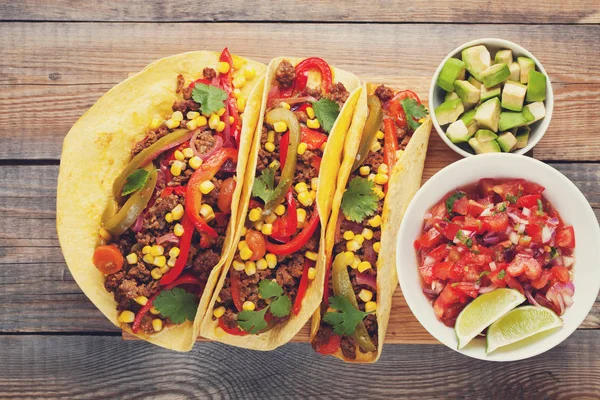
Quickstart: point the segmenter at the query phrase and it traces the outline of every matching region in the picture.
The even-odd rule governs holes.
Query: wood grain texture
[[[215,343],[198,343],[190,353],[184,354],[171,352],[143,342],[122,341],[119,337],[77,336],[0,336],[0,358],[8,367],[0,376],[1,397],[13,399],[24,398],[104,398],[133,399],[146,398],[283,399],[318,398],[330,399],[367,398],[464,399],[597,399],[600,392],[600,331],[577,331],[565,342],[544,354],[523,362],[495,363],[473,360],[443,346],[433,345],[385,345],[381,359],[377,363],[368,365],[346,364],[337,359],[316,354],[308,344],[289,344],[270,352],[261,352],[235,348]]]
[[[365,22],[392,22],[515,23],[600,23],[600,4],[593,0],[586,0],[575,3],[558,0],[545,1],[542,7],[536,0],[521,1],[517,7],[512,3],[499,0],[466,3],[449,0],[434,1],[422,0],[397,0],[366,3],[356,0],[339,2],[311,0],[300,2],[289,2],[250,0],[235,0],[227,2],[205,2],[195,1],[187,2],[184,8],[177,0],[165,0],[152,4],[144,0],[134,0],[114,2],[96,2],[92,8],[87,0],[22,0],[3,4],[0,8],[1,20],[68,21],[125,21],[148,22],[217,21],[269,21],[275,18],[278,22],[337,22],[342,21]]]

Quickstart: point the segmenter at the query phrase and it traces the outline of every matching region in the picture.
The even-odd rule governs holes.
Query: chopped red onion
[[[138,216],[138,217],[131,228],[132,231],[138,233],[142,228],[144,217],[144,213],[143,213]]]
[[[356,279],[358,284],[363,285],[369,286],[374,289],[377,289],[377,285],[376,276],[374,275],[365,274],[357,271],[356,274]]]
[[[497,287],[493,285],[489,285],[491,286],[484,287],[480,287],[479,289],[479,293],[482,294],[488,293],[493,291],[498,288]]]
[[[542,229],[542,241],[543,243],[547,243],[551,240],[554,235],[555,229],[553,228],[551,228],[546,225],[544,225],[544,226]]]
[[[433,265],[435,263],[435,259],[432,257],[428,255],[425,259],[423,263],[424,267],[425,266]]]
[[[535,300],[531,293],[529,289],[526,289],[524,288],[525,295],[530,304],[531,304],[537,307],[541,307],[539,303]]]
[[[497,267],[496,263],[492,261],[492,262],[489,263],[490,270],[493,272],[496,271]]]
[[[223,145],[223,138],[220,136],[215,136],[215,142],[210,150],[205,153],[200,153],[196,146],[195,142],[198,136],[201,132],[201,130],[197,130],[191,138],[190,141],[190,146],[194,151],[195,155],[199,156],[203,161],[207,160],[209,158],[220,149]]]
[[[487,233],[483,238],[483,240],[484,244],[489,245],[495,245],[499,243],[500,241],[500,237],[495,233]]]
[[[519,240],[519,237],[517,233],[513,231],[509,234],[509,239],[513,244],[517,244]]]
[[[517,228],[517,232],[520,234],[524,233],[525,232],[525,228],[526,228],[525,224],[518,224]]]
[[[314,102],[318,100],[314,97],[310,96],[303,96],[305,97],[287,98],[272,98],[268,100],[268,107],[274,107],[279,106],[280,102],[284,102],[290,105],[290,106],[299,103],[310,102]]]
[[[575,258],[571,256],[563,256],[563,265],[566,267],[571,267],[574,263],[575,262]]]
[[[527,217],[531,216],[531,210],[528,208],[523,208],[522,213],[525,217]]]
[[[527,224],[530,223],[526,220],[520,217],[516,214],[511,212],[509,212],[507,213],[510,218],[517,223]]]
[[[442,281],[438,280],[434,280],[431,284],[431,290],[435,292],[437,294],[442,293],[440,292],[444,289],[445,285]]]
[[[481,217],[485,217],[493,215],[492,214],[492,209],[490,208],[486,208],[480,215]]]
[[[179,242],[179,237],[178,237],[172,232],[163,235],[156,238],[156,244],[161,244],[167,242],[178,244]]]
[[[559,219],[555,217],[554,217],[547,220],[547,224],[551,225],[552,226],[557,226],[559,223]]]

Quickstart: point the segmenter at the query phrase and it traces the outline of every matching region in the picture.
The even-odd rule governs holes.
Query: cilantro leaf
[[[517,204],[516,203],[519,197],[508,194],[506,196],[506,200],[510,202],[509,203],[513,204]]]
[[[267,168],[262,171],[260,176],[256,178],[254,184],[252,188],[252,196],[258,197],[262,199],[265,203],[267,203],[276,197],[276,193],[274,189],[274,181],[275,171],[271,168]]]
[[[503,279],[506,275],[506,274],[505,270],[502,270],[498,273],[497,278],[499,279]]]
[[[274,317],[285,317],[289,315],[292,305],[291,300],[288,295],[284,295],[278,297],[270,303],[270,310]]]
[[[559,255],[558,252],[557,248],[553,247],[551,247],[551,249],[550,256],[551,260],[555,258]]]
[[[539,199],[537,199],[537,210],[540,212],[544,211],[543,210],[543,204],[541,200]]]
[[[268,299],[274,297],[280,297],[283,293],[283,288],[275,281],[270,280],[268,279],[260,281],[258,289],[260,297],[264,299]]]
[[[374,193],[374,182],[364,178],[357,177],[352,179],[343,195],[341,207],[343,213],[346,217],[355,222],[362,223],[366,217],[373,216],[377,209],[379,197]]]
[[[216,112],[225,106],[225,101],[228,97],[227,93],[223,90],[214,86],[198,83],[200,84],[196,84],[192,92],[192,97],[194,101],[200,104],[202,114],[209,115]]]
[[[446,200],[445,204],[448,214],[451,214],[455,202],[460,199],[466,195],[464,192],[457,192],[453,194]]]
[[[290,314],[291,307],[291,301],[288,295],[283,295],[283,289],[276,281],[268,280],[262,280],[259,284],[259,296],[264,299],[269,299],[273,298],[273,301],[269,305],[271,313],[276,317],[284,317]]]
[[[161,315],[170,319],[173,323],[178,324],[185,322],[186,320],[193,321],[197,311],[198,303],[195,295],[180,288],[173,288],[173,289],[160,292],[153,302],[153,306],[159,311]]]
[[[323,317],[324,321],[332,325],[335,333],[339,335],[344,335],[348,336],[353,334],[355,331],[357,326],[369,313],[360,311],[352,305],[350,301],[343,296],[331,296],[329,300],[330,307],[340,312],[327,312]]]
[[[239,313],[237,318],[237,322],[240,327],[245,331],[253,334],[257,334],[266,329],[268,325],[264,318],[267,311],[269,307],[266,307],[261,310],[257,311],[251,311],[245,310]]]
[[[125,196],[134,192],[138,190],[144,186],[150,174],[147,170],[143,169],[138,169],[127,176],[125,184],[123,186],[121,195]]]
[[[485,276],[490,274],[490,271],[484,271],[482,272],[481,272],[478,279],[475,283],[479,285],[480,283],[481,285],[482,278]]]
[[[316,116],[323,130],[329,133],[331,130],[340,112],[339,105],[335,102],[325,98],[323,98],[311,104]]]
[[[401,104],[404,110],[406,116],[406,120],[411,128],[414,130],[418,129],[421,125],[419,120],[427,116],[428,112],[426,108],[415,100],[407,97],[402,100]]]

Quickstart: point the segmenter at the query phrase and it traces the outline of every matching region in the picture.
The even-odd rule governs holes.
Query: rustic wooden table
[[[269,2],[257,0],[214,2],[143,1],[25,0],[0,3],[0,128],[0,288],[0,397],[67,397],[138,398],[144,396],[242,398],[338,397],[493,398],[571,398],[600,397],[600,302],[578,330],[561,345],[543,355],[521,362],[497,364],[475,361],[435,343],[402,305],[397,307],[390,342],[403,343],[386,345],[380,362],[366,366],[349,365],[314,353],[307,343],[292,343],[267,354],[211,343],[198,343],[190,354],[177,354],[137,341],[124,341],[120,333],[92,305],[74,282],[62,258],[55,231],[55,194],[62,139],[74,122],[103,92],[155,59],[184,51],[228,47],[231,51],[265,62],[277,55],[322,56],[335,65],[367,78],[411,88],[426,98],[430,78],[441,59],[453,48],[476,37],[500,37],[519,43],[533,52],[545,64],[555,91],[555,108],[550,130],[533,151],[533,156],[549,163],[575,182],[600,216],[600,142],[595,135],[600,123],[600,4],[599,0],[502,2],[399,0],[382,2],[336,1]],[[433,132],[424,179],[458,158]]]

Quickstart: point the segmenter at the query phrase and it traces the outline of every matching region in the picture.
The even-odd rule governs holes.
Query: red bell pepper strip
[[[280,150],[280,167],[282,171],[285,165],[288,151],[289,143],[289,133],[285,132],[281,137],[279,144]]]
[[[327,355],[332,354],[340,347],[341,338],[339,335],[333,334],[329,337],[329,341],[323,344],[319,345],[314,350],[323,355]]]
[[[230,277],[230,282],[231,294],[234,304],[240,313],[243,309],[243,304],[241,298],[240,285],[241,285],[239,273],[235,270],[231,270]]]
[[[303,300],[307,291],[308,283],[309,279],[308,278],[308,274],[309,268],[313,267],[315,263],[311,260],[304,258],[304,267],[302,276],[299,285],[297,294],[293,304],[292,311],[293,315],[298,315],[301,309],[302,303]]]
[[[223,319],[219,317],[218,322],[218,326],[225,332],[231,335],[240,336],[244,336],[249,334],[250,333],[244,331],[237,326],[233,328],[231,328],[225,324]]]
[[[189,84],[189,88],[195,88],[196,84],[200,83],[203,84],[210,85],[213,83],[207,79],[203,78],[201,78],[193,81]]]
[[[212,179],[226,160],[230,159],[234,162],[237,162],[238,153],[236,149],[228,148],[221,148],[211,157],[202,164],[192,175],[187,185],[187,190],[185,202],[185,209],[186,213],[191,219],[194,225],[198,231],[207,233],[212,237],[216,239],[218,236],[217,232],[211,227],[207,225],[206,221],[199,214],[201,205],[202,195],[200,188],[202,182]]]
[[[298,235],[289,242],[284,244],[276,244],[266,241],[266,247],[267,251],[276,255],[289,255],[301,249],[306,244],[318,227],[320,222],[319,214],[317,210],[315,210],[308,223]]]
[[[179,244],[180,252],[179,256],[178,256],[174,266],[160,279],[160,284],[167,285],[176,280],[181,274],[187,262],[188,257],[191,245],[192,238],[194,231],[194,226],[192,221],[187,214],[184,214],[181,221],[184,231],[183,235],[180,238]]]
[[[227,73],[219,73],[220,83],[221,87],[228,94],[227,103],[227,111],[221,118],[230,129],[226,129],[222,132],[228,132],[224,136],[224,147],[238,147],[240,139],[241,127],[239,116],[237,108],[237,103],[233,93],[232,75],[234,67],[233,58],[226,47],[221,54],[220,59],[221,62],[227,62],[230,66],[230,67]],[[229,124],[229,116],[233,117],[233,123]],[[231,135],[235,141],[235,143],[231,143]]]
[[[286,195],[287,205],[287,214],[278,218],[273,224],[272,238],[280,242],[288,242],[290,237],[295,233],[298,224],[297,217],[297,211],[292,189],[290,189]]]
[[[308,78],[308,74],[310,70],[316,70],[320,71],[322,80],[321,87],[325,93],[329,93],[332,85],[332,74],[330,66],[322,58],[312,57],[303,60],[295,66],[296,78],[294,84],[294,88],[293,92],[301,92],[306,86]]]
[[[315,150],[320,148],[327,140],[328,137],[324,134],[306,127],[302,125],[301,130],[302,133],[301,138],[301,142],[307,143],[307,148],[311,150]]]
[[[174,193],[180,196],[185,196],[187,189],[185,186],[172,186],[168,187],[165,187],[161,193],[160,197],[163,198],[168,196],[173,193]]]
[[[315,155],[310,159],[310,165],[318,171],[320,170],[320,166],[323,158]]]
[[[398,149],[398,141],[396,133],[396,129],[392,120],[385,118],[384,121],[384,162],[388,167],[391,171],[396,162],[396,153]]]

